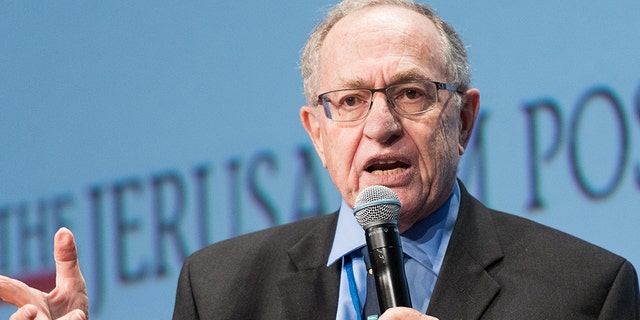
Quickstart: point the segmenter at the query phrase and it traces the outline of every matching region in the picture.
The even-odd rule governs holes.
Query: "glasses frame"
[[[374,101],[373,97],[376,92],[382,92],[385,94],[386,100],[395,112],[401,115],[415,115],[424,113],[430,110],[430,108],[416,112],[404,112],[396,107],[392,100],[389,99],[388,93],[388,89],[407,84],[417,83],[425,85],[429,83],[435,85],[436,89],[435,100],[433,104],[435,106],[438,102],[438,90],[445,90],[461,94],[465,92],[460,91],[456,86],[446,83],[429,80],[421,80],[419,81],[411,81],[392,84],[388,86],[380,88],[348,88],[328,91],[318,95],[318,106],[322,105],[326,117],[331,120],[337,122],[351,122],[361,120],[367,117],[372,107]],[[337,120],[332,118],[330,107],[330,101],[324,99],[324,96],[328,94],[343,91],[349,91],[351,90],[360,90],[369,91],[371,94],[369,104],[369,106],[362,116],[356,119],[348,120]]]

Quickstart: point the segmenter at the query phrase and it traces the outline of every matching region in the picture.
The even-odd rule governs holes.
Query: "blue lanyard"
[[[358,319],[362,319],[362,312],[359,306],[361,306],[356,284],[355,279],[352,262],[352,254],[344,255],[344,265],[347,275],[351,299]]]

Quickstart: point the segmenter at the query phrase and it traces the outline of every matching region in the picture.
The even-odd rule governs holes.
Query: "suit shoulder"
[[[320,238],[324,237],[327,241],[331,242],[337,219],[337,214],[333,214],[304,219],[289,223],[253,232],[224,240],[207,246],[193,253],[189,258],[190,262],[196,264],[200,261],[206,262],[221,256],[227,257],[231,256],[268,255],[274,252],[282,253],[309,234],[315,232],[319,233]]]
[[[594,244],[554,228],[539,223],[523,217],[494,210],[491,210],[492,219],[496,227],[503,246],[506,250],[514,252],[520,252],[523,254],[540,254],[549,257],[564,258],[575,262],[579,262],[591,264],[610,264],[618,267],[627,261],[622,257]]]

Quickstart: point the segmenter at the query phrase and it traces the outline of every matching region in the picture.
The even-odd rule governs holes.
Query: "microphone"
[[[376,185],[365,188],[356,198],[354,212],[357,221],[364,229],[371,267],[375,280],[379,306],[382,313],[389,308],[401,306],[411,307],[411,301],[404,268],[401,242],[397,224],[401,205],[396,194],[392,190],[384,186]]]

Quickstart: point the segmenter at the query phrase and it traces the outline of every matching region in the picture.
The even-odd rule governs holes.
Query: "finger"
[[[10,320],[32,320],[36,319],[37,315],[37,309],[34,305],[27,304],[17,310],[10,318]]]
[[[60,228],[57,232],[54,238],[54,257],[56,265],[56,286],[64,285],[67,280],[71,279],[72,283],[82,278],[78,261],[78,255],[74,237],[71,231],[66,228]]]
[[[43,298],[43,293],[31,288],[27,285],[21,281],[0,275],[0,299],[11,304],[16,306],[20,308],[26,304]]]
[[[414,309],[409,308],[405,307],[395,307],[386,310],[380,317],[379,320],[390,320],[394,319],[411,320],[438,320],[437,318],[430,316],[424,314]]]
[[[60,318],[56,319],[59,320],[86,320],[87,318],[84,312],[78,309],[77,309],[70,312],[64,316]]]

